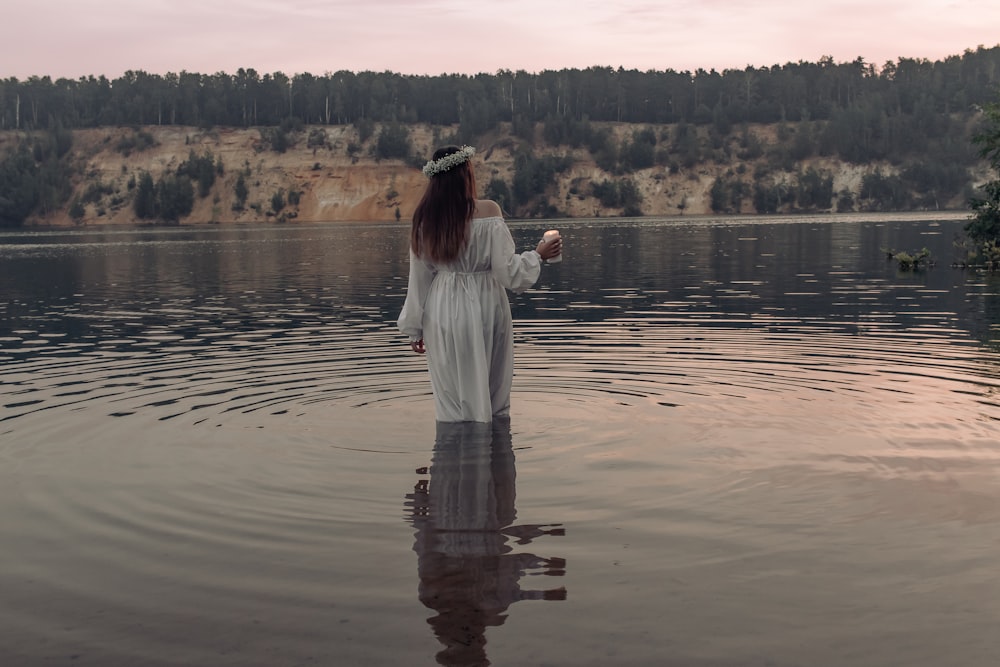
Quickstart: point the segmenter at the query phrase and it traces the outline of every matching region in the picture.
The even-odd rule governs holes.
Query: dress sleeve
[[[397,321],[397,326],[402,333],[408,336],[411,342],[419,340],[423,337],[422,323],[423,319],[424,306],[430,286],[435,274],[434,270],[413,253],[411,248],[409,256],[409,276],[407,293],[402,310]]]
[[[534,250],[529,250],[518,254],[511,234],[509,229],[503,220],[499,219],[493,226],[491,230],[491,269],[494,276],[503,286],[516,293],[520,293],[532,286],[539,279],[541,268],[541,256]]]

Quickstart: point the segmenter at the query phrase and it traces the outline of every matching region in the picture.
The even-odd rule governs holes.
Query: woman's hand
[[[554,238],[540,241],[536,249],[536,250],[543,260],[548,260],[561,254],[562,241],[561,237],[556,237]]]
[[[415,341],[410,341],[411,348],[415,353],[422,354],[426,352],[424,343],[423,338]]]

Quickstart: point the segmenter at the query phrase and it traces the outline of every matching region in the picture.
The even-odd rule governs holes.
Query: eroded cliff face
[[[362,144],[353,126],[318,126],[296,133],[295,143],[282,154],[271,149],[260,130],[223,128],[208,130],[171,126],[153,126],[141,128],[101,128],[75,131],[71,159],[75,167],[74,192],[70,199],[87,199],[82,217],[71,218],[69,202],[62,210],[29,219],[26,225],[81,225],[136,224],[133,186],[143,172],[149,172],[155,180],[176,170],[192,153],[200,157],[208,152],[224,166],[207,197],[196,196],[193,212],[179,224],[298,221],[408,221],[427,183],[419,168],[398,160],[375,160],[372,139]],[[733,171],[733,164],[704,163],[691,168],[672,171],[665,166],[656,166],[627,174],[642,195],[642,213],[650,216],[711,214],[710,188],[717,177]],[[605,217],[621,215],[621,208],[605,208],[592,193],[592,184],[619,178],[600,169],[587,149],[537,148],[534,155],[570,155],[572,164],[545,193],[549,208],[566,217]],[[483,139],[474,160],[481,195],[490,179],[499,177],[509,185],[513,182],[515,139],[501,131]],[[835,193],[845,189],[857,193],[863,176],[875,165],[851,165],[827,159],[814,159],[796,168],[813,167],[833,175]],[[425,159],[449,129],[416,125],[408,126],[413,150]],[[271,202],[274,193],[299,193],[298,202],[274,213]],[[234,207],[236,182],[241,172],[249,191],[244,208]],[[143,149],[122,147],[140,132],[153,140]],[[18,140],[15,132],[0,133],[0,152]],[[633,126],[623,125],[612,128],[621,140],[632,134]],[[771,127],[752,128],[765,143],[770,140]],[[98,183],[104,194],[96,198],[83,196]],[[739,213],[753,213],[752,200],[747,196]],[[308,135],[325,136],[323,143],[309,147]],[[942,202],[942,208],[962,208],[964,201]],[[748,178],[754,166],[744,165]]]
[[[74,135],[74,153],[82,168],[82,175],[75,188],[79,197],[95,182],[107,186],[119,196],[85,205],[85,214],[79,224],[136,224],[129,183],[146,171],[157,181],[163,174],[173,172],[193,153],[198,157],[210,152],[224,167],[207,197],[196,197],[193,213],[181,220],[181,224],[273,221],[291,219],[302,221],[394,220],[397,207],[401,216],[418,202],[425,180],[420,171],[399,161],[376,161],[363,151],[355,158],[347,154],[347,144],[354,140],[352,127],[325,127],[329,145],[307,149],[304,139],[283,153],[272,151],[256,129],[217,129],[205,131],[181,127],[143,127],[157,142],[148,148],[123,152],[116,146],[135,131],[130,129],[108,128],[78,131]],[[275,214],[271,205],[272,196],[280,191],[286,200],[290,191],[299,193],[299,202]],[[234,207],[236,182],[242,172],[249,193],[243,208]],[[44,224],[78,224],[69,217],[68,208],[54,217],[33,222]]]

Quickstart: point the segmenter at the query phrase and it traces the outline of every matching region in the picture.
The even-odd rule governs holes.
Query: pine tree
[[[141,219],[149,219],[156,216],[156,196],[154,183],[150,172],[143,172],[139,180],[134,201],[134,210],[137,217]]]

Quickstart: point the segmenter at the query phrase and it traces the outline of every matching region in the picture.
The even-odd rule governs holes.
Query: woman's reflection
[[[440,665],[487,665],[485,628],[503,624],[508,606],[524,599],[563,600],[567,595],[564,587],[533,590],[522,589],[519,582],[523,575],[564,575],[565,559],[542,558],[530,553],[515,552],[513,544],[525,545],[541,535],[563,535],[559,525],[515,525],[515,465],[509,420],[505,419],[488,424],[472,422],[438,423],[429,480],[419,480],[412,495],[407,496],[416,532],[414,549],[418,556],[419,600],[437,614],[427,620],[444,648],[436,656]]]

